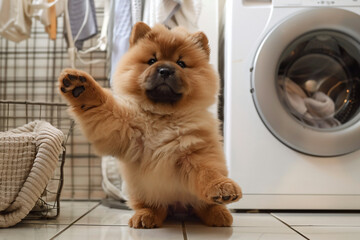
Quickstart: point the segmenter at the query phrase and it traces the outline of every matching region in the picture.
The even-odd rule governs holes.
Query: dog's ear
[[[137,22],[133,27],[130,37],[129,42],[131,47],[140,39],[144,37],[151,29],[148,25],[143,22]]]
[[[192,36],[195,41],[196,45],[198,46],[205,51],[206,54],[208,59],[209,59],[210,55],[210,49],[208,39],[206,35],[202,32],[197,32],[192,35]]]

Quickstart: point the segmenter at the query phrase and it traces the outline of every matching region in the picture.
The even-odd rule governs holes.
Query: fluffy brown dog
[[[61,93],[71,105],[71,110],[88,139],[94,146],[99,154],[116,156],[121,162],[122,176],[127,182],[130,206],[136,212],[129,222],[130,226],[136,228],[147,228],[160,227],[167,215],[169,206],[179,203],[186,207],[191,206],[195,213],[207,226],[231,226],[232,218],[229,210],[223,205],[241,199],[241,190],[235,182],[227,177],[227,170],[217,121],[207,109],[216,101],[219,81],[218,76],[209,63],[209,53],[208,40],[202,32],[191,34],[180,28],[169,30],[159,24],[151,29],[145,23],[137,23],[131,34],[129,51],[123,56],[114,75],[113,93],[100,87],[90,75],[82,71],[65,68],[59,79]]]

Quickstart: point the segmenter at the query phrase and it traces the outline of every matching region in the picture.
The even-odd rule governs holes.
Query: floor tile
[[[112,225],[127,226],[129,219],[133,216],[134,212],[133,210],[128,210],[112,208],[106,206],[100,205],[93,210],[77,222],[76,221],[75,225]],[[182,218],[170,217],[164,221],[164,226],[177,225],[181,226],[182,222]]]
[[[251,239],[269,240],[273,239],[280,240],[303,240],[303,237],[269,214],[263,213],[232,213],[234,221],[232,227],[226,228],[206,227],[197,219],[193,218],[184,220],[185,224],[186,233],[189,240],[195,239],[198,240],[204,239],[208,240],[217,239],[238,239],[253,240]]]
[[[317,226],[319,227],[295,227],[295,229],[311,240],[359,240],[360,238],[360,227],[335,227],[337,226],[329,227],[323,227]]]
[[[22,223],[26,223],[53,224],[69,224],[73,222],[93,208],[100,203],[96,202],[82,201],[61,201],[60,204],[60,212],[59,216],[55,219],[51,220],[23,220]]]
[[[124,226],[96,226],[78,225],[74,225],[65,231],[56,238],[54,239],[65,240],[80,240],[84,239],[91,240],[114,239],[129,240],[178,240],[184,240],[181,226],[167,226],[161,228],[151,229],[135,229]]]
[[[272,214],[288,224],[292,226],[349,226],[347,227],[360,226],[360,213],[274,213]]]
[[[269,214],[263,213],[233,213],[233,227],[241,226],[242,227],[251,227],[255,226],[262,227],[284,227],[284,224],[280,222],[280,221]]]
[[[98,206],[93,210],[77,222],[74,224],[81,225],[118,225],[127,226],[128,222],[132,215],[133,215],[134,211],[130,210],[116,209],[107,207],[100,204],[99,206]]]
[[[188,240],[220,240],[224,239],[233,240],[304,240],[305,238],[288,228],[284,227],[238,227],[220,228],[201,226],[186,226],[186,232]]]
[[[280,227],[285,226],[282,222],[278,220],[271,215],[266,213],[232,213],[233,217],[233,222],[232,226],[235,227],[255,227],[253,226],[262,227]],[[203,225],[199,219],[195,217],[188,217],[183,219],[187,226],[194,225]]]
[[[54,236],[66,227],[66,225],[56,225],[38,224],[34,224],[26,223],[28,224],[20,223],[13,227],[4,229],[0,229],[0,240],[25,240],[23,239],[30,240],[47,240]]]

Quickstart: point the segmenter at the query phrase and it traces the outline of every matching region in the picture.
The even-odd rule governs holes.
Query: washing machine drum
[[[360,27],[348,22],[339,22],[345,15],[356,22],[360,21],[359,15],[341,9],[320,9],[304,12],[288,19],[271,31],[260,46],[255,59],[252,74],[252,92],[256,108],[261,118],[267,127],[279,140],[292,149],[311,155],[322,156],[335,156],[349,153],[360,148],[360,44],[354,34],[360,34]],[[324,14],[332,15],[333,22],[327,22],[329,18],[324,18]],[[342,23],[342,30],[337,28]],[[290,36],[283,36],[288,31]],[[301,25],[294,28],[294,24]]]
[[[298,121],[306,126],[322,129],[335,128],[349,123],[358,113],[360,102],[360,65],[359,63],[360,55],[358,43],[348,36],[336,32],[322,31],[318,31],[301,37],[289,46],[285,51],[279,62],[278,77],[278,85],[279,95],[285,107]]]

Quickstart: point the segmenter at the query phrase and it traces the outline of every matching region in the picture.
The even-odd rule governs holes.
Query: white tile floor
[[[27,220],[22,222],[14,227],[6,229],[0,229],[0,240],[31,240],[54,239],[75,240],[89,239],[100,240],[104,239],[137,240],[147,239],[166,240],[199,240],[203,239],[210,240],[232,239],[241,240],[295,240],[299,239],[324,240],[360,240],[360,213],[354,213],[233,213],[234,219],[233,227],[228,228],[214,228],[203,226],[196,218],[172,218],[167,220],[162,228],[141,230],[129,228],[127,223],[133,212],[128,210],[112,209],[103,206],[97,202],[61,202],[61,213],[58,219],[49,221],[41,220]]]

